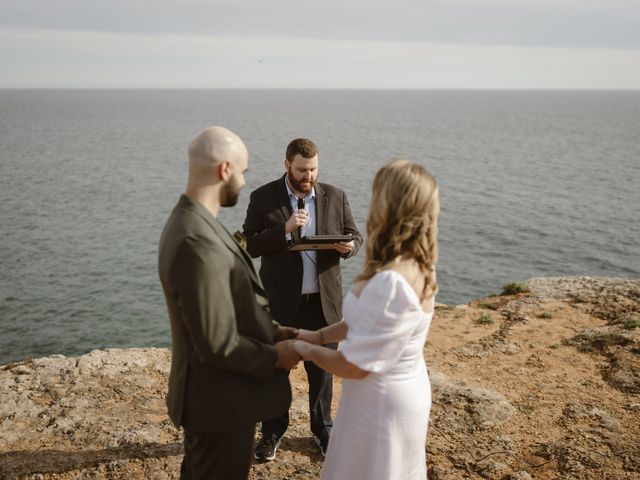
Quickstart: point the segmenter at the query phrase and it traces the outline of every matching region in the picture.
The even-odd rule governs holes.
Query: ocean
[[[204,127],[219,124],[241,135],[251,152],[247,183],[237,207],[223,210],[220,218],[231,232],[242,227],[250,190],[284,173],[284,150],[291,139],[304,135],[319,145],[320,179],[346,190],[355,220],[364,233],[372,176],[390,157],[403,156],[421,163],[440,181],[441,201],[438,274],[440,303],[457,304],[500,291],[502,285],[536,276],[585,275],[640,277],[640,92],[570,91],[135,90],[0,90],[0,364],[48,354],[78,355],[96,348],[170,346],[169,322],[157,274],[157,244],[164,223],[186,184],[188,142]],[[345,290],[361,267],[364,252],[342,264]]]

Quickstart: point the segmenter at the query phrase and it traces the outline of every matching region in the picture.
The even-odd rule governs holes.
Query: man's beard
[[[301,182],[296,180],[292,172],[290,167],[287,173],[287,178],[291,187],[296,191],[302,193],[306,194],[310,192],[315,185],[317,181],[317,177],[309,182],[307,183]]]
[[[221,205],[224,207],[231,207],[236,205],[238,201],[240,192],[242,188],[234,175],[231,180],[226,184],[224,186],[224,197],[222,200]]]

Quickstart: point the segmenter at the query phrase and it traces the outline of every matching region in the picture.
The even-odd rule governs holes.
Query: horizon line
[[[222,90],[227,91],[442,91],[458,92],[489,91],[497,92],[512,91],[551,92],[640,92],[640,87],[634,88],[545,88],[519,87],[501,87],[489,88],[485,87],[449,88],[441,88],[427,87],[423,88],[391,87],[132,87],[14,87],[0,87],[0,91],[14,90],[31,91],[68,91],[72,90],[99,91],[125,90],[134,91],[146,90],[155,91],[175,91],[179,90],[200,91]]]

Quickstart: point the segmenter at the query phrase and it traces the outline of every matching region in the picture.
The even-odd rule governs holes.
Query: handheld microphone
[[[297,204],[299,211],[300,209],[304,210],[305,207],[305,203],[303,198],[298,198],[298,206]],[[302,238],[302,227],[299,227],[299,237]]]

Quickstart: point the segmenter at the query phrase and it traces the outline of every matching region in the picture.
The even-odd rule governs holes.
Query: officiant
[[[249,253],[254,258],[261,257],[260,276],[267,292],[273,318],[283,325],[310,330],[317,330],[342,319],[342,288],[340,259],[348,259],[356,254],[362,242],[362,238],[354,222],[346,194],[341,190],[327,183],[318,182],[318,148],[310,139],[299,138],[290,142],[286,150],[284,163],[285,175],[256,189],[251,195],[243,228]],[[325,454],[333,422],[331,416],[332,376],[310,362],[304,362],[309,388],[310,427],[321,454]],[[280,442],[289,425],[289,414],[263,420],[261,438],[255,450],[255,459],[266,461],[275,459]],[[291,251],[288,247],[304,235],[351,235],[353,240],[333,243],[332,249]]]

